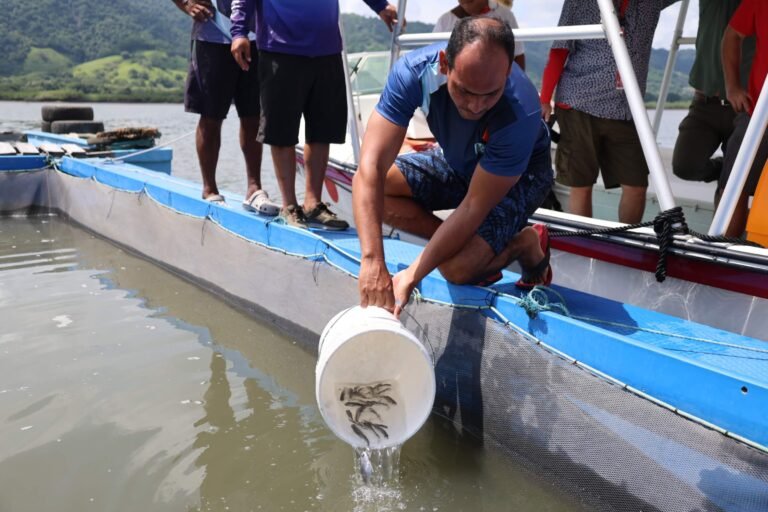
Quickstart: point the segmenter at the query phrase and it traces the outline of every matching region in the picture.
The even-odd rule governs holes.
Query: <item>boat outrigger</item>
[[[598,510],[637,511],[764,511],[768,509],[768,301],[768,254],[765,249],[708,242],[676,233],[667,256],[666,280],[659,285],[645,267],[656,258],[659,242],[650,230],[638,229],[590,238],[563,238],[552,257],[558,279],[552,288],[523,293],[514,288],[517,272],[505,269],[503,279],[491,287],[451,285],[435,271],[420,283],[416,300],[401,318],[432,352],[438,389],[432,418],[492,450],[500,450]],[[327,232],[297,229],[245,211],[200,200],[198,184],[114,159],[19,155],[0,156],[0,212],[22,212],[46,208],[247,308],[314,351],[321,329],[334,314],[358,301],[359,242],[355,231]],[[390,235],[384,240],[388,268],[393,273],[411,262],[422,249],[421,243]],[[604,25],[574,29],[570,36],[609,37],[616,49],[617,24],[610,0],[600,0]],[[551,212],[536,215],[567,232],[606,224]],[[552,28],[521,30],[517,37],[565,37],[564,32]],[[354,166],[336,162],[335,186],[342,189]],[[760,101],[755,118],[765,123],[768,101]],[[659,200],[664,211],[675,207],[671,193]]]

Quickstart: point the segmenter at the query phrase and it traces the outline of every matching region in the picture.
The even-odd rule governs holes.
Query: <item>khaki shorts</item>
[[[567,186],[576,187],[591,186],[597,182],[598,172],[602,173],[603,181],[606,188],[614,188],[620,185],[648,187],[648,169],[636,129],[632,121],[615,120],[599,118],[573,109],[564,109],[557,107],[556,111],[558,123],[560,127],[560,141],[557,148],[555,163],[557,182]]]

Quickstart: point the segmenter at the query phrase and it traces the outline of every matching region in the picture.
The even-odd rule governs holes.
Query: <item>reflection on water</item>
[[[383,486],[361,485],[352,449],[335,438],[324,424],[314,402],[314,356],[200,289],[163,270],[52,216],[0,219],[0,440],[0,510],[19,511],[109,511],[343,510],[467,510],[568,511],[580,508],[553,490],[551,484],[537,480],[493,453],[468,443],[448,422],[431,421],[402,449],[399,479]],[[231,271],[258,272],[258,267]]]

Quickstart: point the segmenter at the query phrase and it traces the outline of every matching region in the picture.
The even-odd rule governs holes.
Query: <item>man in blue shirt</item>
[[[185,111],[200,114],[196,136],[196,143],[203,184],[202,197],[207,201],[223,203],[225,199],[219,192],[216,181],[216,170],[220,147],[222,123],[234,102],[240,121],[240,134],[241,148],[245,159],[247,176],[246,200],[242,205],[247,209],[273,215],[278,213],[278,207],[269,201],[267,194],[261,188],[260,176],[262,156],[262,144],[256,140],[260,117],[259,87],[257,72],[241,70],[230,53],[231,38],[227,32],[229,20],[222,16],[229,14],[231,0],[217,0],[218,13],[210,0],[173,0],[178,8],[193,18],[191,58],[185,93]],[[252,46],[254,23],[246,27],[246,42]]]
[[[347,110],[345,90],[346,85],[341,54],[342,44],[339,28],[339,0],[232,0],[232,53],[244,71],[250,68],[251,50],[246,38],[248,22],[256,15],[259,77],[261,90],[262,120],[258,140],[270,146],[283,201],[281,215],[288,224],[299,227],[315,226],[327,229],[346,229],[349,224],[337,217],[321,199],[330,143],[343,143],[346,136]],[[302,114],[305,120],[305,139],[304,158],[307,177],[303,207],[298,204],[295,191],[296,146]],[[390,28],[396,20],[396,9],[385,0],[364,0]]]
[[[447,280],[460,284],[497,280],[499,270],[518,259],[524,271],[519,285],[528,286],[552,281],[548,255],[548,235],[545,227],[525,228],[527,219],[545,198],[553,182],[548,131],[542,120],[537,91],[521,69],[514,63],[514,36],[507,25],[491,18],[464,18],[458,22],[446,47],[440,43],[409,53],[396,63],[365,133],[360,165],[353,182],[353,207],[361,244],[362,256],[359,284],[362,306],[377,305],[399,314],[417,283],[437,267]],[[386,269],[382,240],[381,221],[430,240],[414,263],[392,279]],[[397,156],[410,118],[417,107],[422,109],[441,150]],[[455,209],[444,222],[434,215],[433,210]]]

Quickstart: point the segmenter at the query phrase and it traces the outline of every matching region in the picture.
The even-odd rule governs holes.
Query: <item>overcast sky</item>
[[[540,27],[557,25],[563,0],[515,0],[513,10],[521,27]],[[406,14],[407,19],[434,23],[440,14],[452,8],[458,3],[454,0],[409,0],[407,5]],[[679,11],[679,2],[663,11],[656,33],[654,41],[654,47],[669,47]],[[698,0],[692,0],[689,7],[684,32],[684,36],[695,36],[698,20]],[[366,16],[375,15],[362,0],[340,0],[340,5],[343,12],[352,12]],[[397,5],[397,0],[389,0],[393,5]]]

